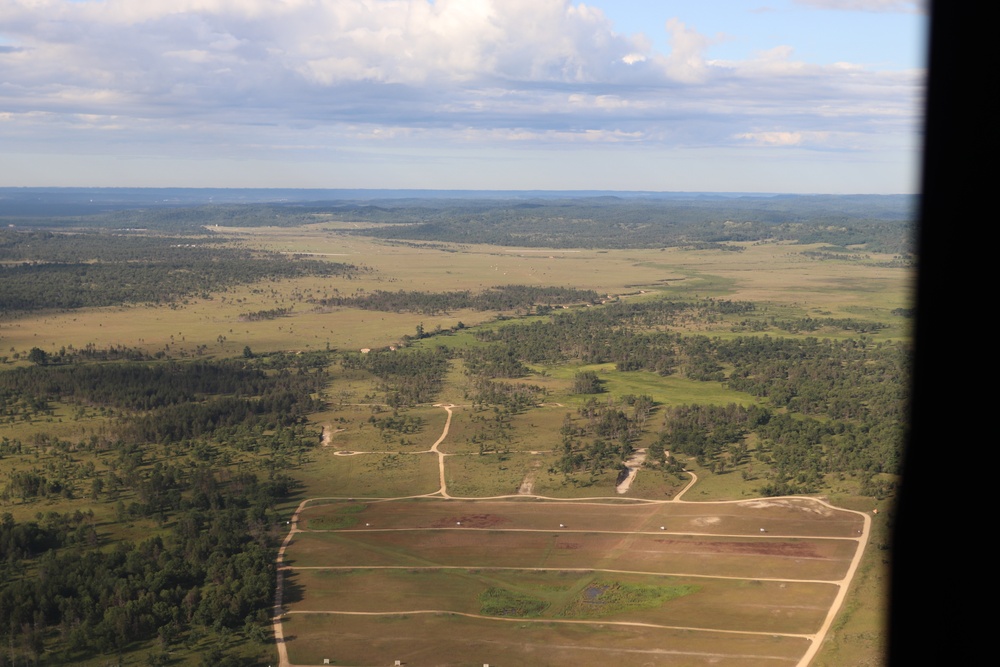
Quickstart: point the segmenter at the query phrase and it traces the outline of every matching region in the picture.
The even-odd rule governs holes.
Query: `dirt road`
[[[823,643],[841,607],[858,568],[869,538],[871,518],[867,513],[851,511],[863,517],[863,528],[856,540],[858,545],[844,578],[838,581],[822,581],[838,585],[838,592],[818,632],[812,635],[786,635],[807,638],[810,642],[809,647],[795,667],[807,667],[815,657]],[[311,498],[302,501],[296,509],[288,523],[289,531],[280,547],[276,561],[277,569],[277,578],[273,612],[273,627],[279,659],[279,667],[296,667],[289,660],[282,620],[286,613],[283,607],[283,586],[285,573],[291,569],[283,563],[286,550],[292,543],[296,533],[301,532],[298,526],[300,512],[312,501],[321,499]],[[449,455],[439,450],[439,445],[448,437],[455,404],[435,404],[447,411],[447,418],[441,434],[428,451],[438,455],[439,489],[435,492],[416,497],[438,496],[445,499],[454,498],[448,494],[445,473],[445,457]],[[534,497],[539,499],[587,504],[606,504],[606,498],[550,498],[534,495],[529,492],[519,497]],[[636,455],[628,461],[629,475],[617,488],[618,493],[625,493],[643,461]],[[685,502],[681,498],[697,481],[696,474],[689,472],[691,482],[671,500],[636,499],[636,501],[656,504]],[[816,498],[808,499],[839,511],[848,511]],[[328,445],[331,432],[330,427],[324,427],[323,444]],[[525,619],[501,619],[470,614],[461,614],[470,617],[488,618],[492,620],[516,620],[523,623]],[[710,501],[698,504],[711,505],[745,501]],[[618,623],[624,625],[647,625],[651,627],[661,627],[652,624],[636,623]],[[591,621],[564,620],[568,623],[590,623]],[[787,498],[772,498],[767,500],[777,503]],[[741,634],[774,634],[762,633],[732,631]],[[358,612],[307,612],[312,613],[362,613]],[[494,498],[517,498],[518,496],[503,495]],[[422,613],[443,613],[437,611],[427,610]],[[690,631],[695,631],[699,628],[685,628]],[[323,568],[302,568],[307,569],[327,569]],[[553,622],[551,618],[544,622]]]

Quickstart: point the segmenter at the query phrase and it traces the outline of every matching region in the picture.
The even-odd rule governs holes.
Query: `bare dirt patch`
[[[758,509],[780,507],[797,510],[826,517],[834,515],[833,509],[821,504],[801,499],[785,499],[769,500],[762,499],[758,500],[745,501],[737,504],[740,506]]]
[[[708,517],[699,517],[691,520],[691,524],[701,527],[718,524],[721,522],[721,518],[717,516],[710,516]]]
[[[638,472],[641,468],[646,458],[646,449],[640,449],[633,453],[631,457],[626,462],[626,474],[620,479],[616,485],[616,490],[618,494],[623,494],[627,493]]]
[[[725,553],[782,556],[793,557],[826,559],[827,557],[816,551],[813,545],[805,543],[785,542],[732,542],[698,541],[663,539],[656,539],[655,541],[669,546],[678,551],[689,553]]]
[[[519,488],[518,493],[520,495],[528,495],[533,494],[535,473],[534,471],[529,471],[525,476]]]

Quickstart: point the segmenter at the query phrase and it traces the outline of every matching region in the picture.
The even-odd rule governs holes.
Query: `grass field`
[[[394,567],[425,566],[457,566],[591,569],[598,562],[602,568],[664,574],[675,573],[710,576],[734,576],[742,578],[780,578],[834,580],[844,576],[856,549],[856,542],[848,540],[812,540],[804,538],[748,538],[692,537],[684,535],[618,534],[559,531],[478,531],[471,537],[454,528],[429,532],[400,530],[359,530],[352,535],[310,533],[297,537],[288,562],[293,566],[310,567],[356,563],[352,553],[367,554],[359,563]]]
[[[763,526],[771,534],[798,537],[826,537],[855,538],[862,526],[861,517],[852,513],[837,511],[819,503],[803,499],[762,499],[732,503],[646,503],[611,499],[592,502],[568,501],[546,501],[533,498],[517,501],[420,499],[387,503],[358,501],[308,506],[301,516],[307,530],[315,529],[313,521],[341,513],[346,506],[362,522],[377,523],[380,529],[451,528],[454,521],[463,521],[466,528],[501,528],[515,530],[552,530],[562,525],[574,531],[616,530],[630,532],[657,532],[661,526],[668,526],[671,533],[686,532],[711,535],[753,535]]]
[[[594,290],[602,294],[637,294],[642,289],[656,294],[754,300],[784,315],[846,317],[884,322],[891,326],[873,338],[907,338],[910,323],[889,311],[911,305],[912,271],[901,268],[888,268],[870,263],[812,260],[801,254],[818,246],[782,244],[746,244],[743,253],[676,249],[535,252],[524,249],[481,245],[445,246],[457,251],[445,253],[436,248],[401,246],[336,233],[318,226],[312,228],[220,230],[247,246],[287,252],[310,252],[334,261],[361,264],[374,270],[356,278],[302,279],[236,287],[204,297],[191,297],[169,307],[140,305],[30,314],[0,322],[0,349],[24,356],[35,346],[51,352],[63,345],[104,347],[121,344],[174,354],[238,355],[246,345],[257,351],[373,348],[393,344],[422,324],[426,330],[452,327],[460,321],[470,326],[493,318],[490,312],[458,311],[431,316],[414,313],[385,313],[347,308],[321,309],[309,301],[335,294],[352,294],[359,290],[480,290],[503,284],[558,285]],[[252,322],[241,321],[241,314],[267,309],[291,307],[289,317]],[[716,326],[698,326],[699,331],[730,336],[731,324],[723,320]],[[846,335],[830,331],[822,335]]]
[[[458,654],[484,654],[483,662],[509,660],[511,664],[585,665],[655,658],[658,664],[746,664],[779,659],[755,641],[778,642],[781,658],[793,663],[804,649],[801,638],[816,632],[824,620],[849,563],[859,546],[860,516],[802,498],[708,504],[619,501],[558,501],[522,498],[503,500],[450,500],[425,498],[399,501],[356,500],[307,505],[299,514],[299,527],[286,552],[289,649],[293,663],[314,661],[317,649],[345,664],[386,664],[407,655],[412,664],[460,664]],[[610,630],[623,641],[591,651],[585,642],[545,651],[564,632],[605,634]],[[352,641],[323,644],[318,635],[375,632],[367,652],[352,655]],[[515,618],[538,637],[538,647],[529,649],[522,636],[507,635]],[[394,638],[413,624],[424,629],[410,637],[406,648],[383,638],[385,623]],[[711,638],[711,652],[677,649],[676,634],[681,633],[692,648]],[[644,649],[625,648],[637,628],[645,628]],[[466,634],[469,624],[484,626],[481,641]]]
[[[303,570],[294,572],[285,583],[302,590],[302,597],[288,603],[289,612],[360,611],[371,613],[406,613],[429,609],[480,615],[552,619],[600,619],[683,627],[695,625],[701,620],[711,619],[711,629],[792,634],[813,632],[818,628],[835,593],[835,586],[813,583],[787,583],[586,572],[548,572],[504,571],[476,568],[436,570],[395,569],[387,570]],[[508,604],[484,605],[481,591],[507,591]],[[527,608],[518,610],[518,600],[538,600],[538,614]]]
[[[440,667],[465,667],[488,664],[506,667],[537,667],[541,665],[606,665],[610,662],[623,667],[645,667],[649,665],[710,665],[718,667],[772,667],[776,664],[793,664],[808,643],[806,639],[771,635],[744,635],[664,629],[654,633],[643,627],[602,624],[578,624],[550,622],[533,622],[517,619],[499,621],[464,617],[448,613],[373,615],[292,614],[288,616],[288,632],[296,639],[289,648],[293,663],[319,665],[329,658],[331,665],[353,665],[392,664],[395,659],[406,665],[436,665]],[[372,655],[387,656],[388,661],[373,662]],[[718,651],[721,642],[732,649],[728,652]]]

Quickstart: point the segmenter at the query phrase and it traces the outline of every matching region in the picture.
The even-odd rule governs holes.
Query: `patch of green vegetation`
[[[538,469],[532,465],[541,458],[518,452],[510,452],[481,455],[475,454],[449,456],[446,460],[446,479],[449,493],[457,497],[493,496],[517,493],[526,475]],[[549,465],[548,459],[544,459],[544,464]]]
[[[690,470],[697,475],[697,484],[684,496],[684,500],[689,502],[729,500],[742,497],[755,497],[759,495],[756,490],[761,486],[763,479],[757,476],[743,476],[745,472],[753,470],[753,462],[745,463],[725,469],[722,473],[713,473],[710,465],[700,465],[695,457],[686,457],[678,455],[678,460],[682,462],[686,470]],[[762,466],[758,462],[758,471]]]
[[[709,297],[727,296],[733,293],[737,284],[737,279],[692,271],[687,273],[687,278],[683,281],[671,282],[665,291],[673,297],[684,295],[694,295],[700,297],[711,296]]]
[[[297,478],[303,485],[302,497],[316,497],[334,495],[341,497],[391,497],[434,492],[438,486],[437,457],[432,454],[404,454],[393,460],[394,467],[379,466],[385,455],[375,454],[363,454],[351,456],[337,456],[330,447],[313,451],[309,467],[296,470]]]
[[[481,607],[480,612],[485,615],[494,616],[528,618],[537,617],[547,608],[549,603],[537,598],[497,587],[490,587],[478,597]]]
[[[363,503],[351,504],[341,505],[333,515],[327,515],[322,517],[310,518],[308,523],[310,529],[321,530],[337,530],[350,528],[357,524],[359,520],[356,515],[367,509],[368,505]]]
[[[624,583],[616,581],[597,580],[582,590],[579,596],[556,614],[559,618],[590,618],[605,617],[629,611],[656,608],[669,601],[695,593],[700,589],[696,585],[668,586]]]

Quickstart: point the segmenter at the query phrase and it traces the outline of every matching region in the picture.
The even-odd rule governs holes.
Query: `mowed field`
[[[809,644],[807,639],[763,634],[754,635],[663,629],[653,633],[643,626],[584,623],[524,622],[517,619],[487,620],[444,613],[364,616],[358,615],[304,614],[291,616],[286,625],[293,638],[308,640],[309,646],[293,656],[313,664],[321,664],[330,655],[330,665],[393,665],[397,658],[403,665],[434,665],[449,667],[489,665],[507,667],[545,667],[557,665],[614,665],[618,667],[646,667],[650,665],[712,665],[718,667],[759,667],[793,664]],[[371,662],[372,654],[402,656],[387,661]],[[448,643],[428,640],[447,636]],[[725,643],[729,650],[719,652],[720,643]]]
[[[323,500],[305,504],[285,554],[285,637],[291,664],[392,665],[396,659],[407,665],[623,665],[796,665],[825,620],[860,545],[863,516],[809,499],[774,499],[719,503],[647,502],[605,500],[565,501],[530,498],[479,500],[422,498],[401,500]]]

